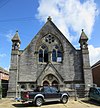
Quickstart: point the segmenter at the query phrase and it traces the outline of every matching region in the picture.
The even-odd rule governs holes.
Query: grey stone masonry
[[[12,39],[12,44],[11,59],[9,73],[9,79],[10,77],[9,81],[8,94],[7,92],[8,97],[17,97],[17,92],[18,88],[17,90],[18,82],[18,74],[19,68],[18,70],[19,65],[18,67],[19,63],[19,50],[21,41],[20,40],[18,33],[18,31],[16,31],[16,33]]]
[[[88,39],[83,30],[79,41],[80,45],[81,48],[78,50],[74,48],[74,47],[61,32],[52,21],[50,17],[49,17],[47,21],[41,29],[32,40],[27,47],[23,50],[19,50],[21,41],[20,40],[18,33],[17,31],[12,40],[12,44],[11,61],[9,73],[10,75],[9,85],[8,96],[17,96],[18,89],[17,86],[19,86],[21,90],[33,89],[37,85],[55,85],[74,84],[86,84],[86,85],[94,83],[92,81],[92,75],[89,62],[89,57],[87,41]]]
[[[89,57],[88,44],[87,43],[88,39],[86,35],[82,29],[82,31],[79,42],[80,44],[82,56],[82,60],[83,66],[82,65],[84,77],[84,82],[86,86],[85,89],[87,89],[89,85],[93,85],[92,70],[91,72],[90,64]]]

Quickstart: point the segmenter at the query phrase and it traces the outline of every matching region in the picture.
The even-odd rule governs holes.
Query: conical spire
[[[17,30],[13,38],[12,37],[12,42],[17,41],[20,43],[21,43],[18,32],[18,30]]]
[[[85,34],[83,28],[82,31],[79,41],[79,43],[84,40],[87,41],[88,39],[87,35]]]

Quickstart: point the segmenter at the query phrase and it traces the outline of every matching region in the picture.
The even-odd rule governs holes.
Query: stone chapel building
[[[20,46],[21,42],[20,38],[18,34],[18,30],[12,39],[12,45],[11,58],[11,62],[9,72],[10,79],[9,80],[9,85],[8,96],[15,96],[15,94],[19,87],[22,89],[33,89],[37,85],[43,86],[44,85],[51,85],[49,86],[55,85],[74,84],[87,84],[85,85],[91,84],[93,83],[92,78],[92,74],[90,66],[89,57],[88,45],[87,43],[88,39],[86,35],[82,29],[82,32],[79,41],[80,45],[80,49],[75,49],[74,47],[61,32],[52,21],[50,17],[47,20],[47,21],[42,28],[32,40],[28,46],[23,50],[20,50]]]

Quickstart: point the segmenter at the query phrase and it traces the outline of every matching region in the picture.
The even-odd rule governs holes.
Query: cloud
[[[37,16],[41,21],[45,22],[48,16],[51,16],[53,20],[57,26],[66,37],[71,41],[78,39],[80,35],[81,29],[85,29],[86,34],[89,36],[90,39],[91,35],[94,23],[95,23],[95,18],[98,14],[98,10],[96,6],[96,2],[95,4],[94,0],[86,0],[82,3],[81,4],[80,0],[40,0],[39,3],[38,12]],[[73,32],[76,32],[76,35],[73,35]],[[71,29],[71,33],[70,31]]]
[[[9,71],[10,66],[6,67],[3,68],[8,71]]]
[[[39,0],[38,14],[36,16],[40,21],[45,22],[48,16],[51,16],[53,21],[64,35],[72,42],[74,42],[78,40],[81,33],[81,29],[85,29],[85,32],[89,38],[89,39],[91,38],[91,34],[93,29],[93,27],[95,23],[96,16],[100,15],[99,14],[99,11],[95,2],[93,1],[95,0],[83,0],[83,2],[80,1],[82,0]],[[89,52],[90,58],[90,62],[92,66],[96,61],[100,60],[100,46],[99,48],[95,48],[93,45],[89,45],[89,49],[90,53]]]
[[[7,40],[11,42],[12,37],[14,36],[14,33],[11,29],[10,32],[9,30],[7,34],[5,34],[5,36],[7,39]]]
[[[0,58],[7,56],[5,55],[7,54],[2,53],[1,55],[0,53]]]
[[[96,62],[100,60],[100,47],[96,48],[92,45],[89,45],[89,51],[90,63],[91,66],[96,63]]]

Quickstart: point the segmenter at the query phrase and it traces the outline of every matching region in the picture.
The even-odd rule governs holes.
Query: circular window
[[[45,41],[49,43],[50,44],[55,41],[55,40],[54,36],[52,36],[49,34],[46,38],[45,36]]]
[[[49,74],[48,76],[48,80],[52,80],[53,79],[53,75]]]
[[[55,49],[58,49],[59,48],[58,45],[55,45]]]
[[[42,45],[41,48],[44,49],[47,47],[44,45]]]
[[[24,89],[25,91],[26,87],[23,83],[23,85],[21,85],[21,89]]]
[[[30,84],[30,89],[34,89],[34,85],[32,84]]]

